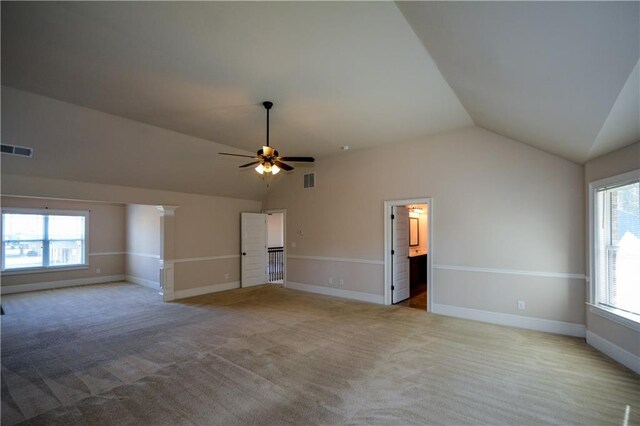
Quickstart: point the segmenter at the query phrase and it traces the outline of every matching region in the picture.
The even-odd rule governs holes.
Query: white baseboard
[[[163,296],[163,302],[169,302],[175,300],[174,294],[173,291],[161,290],[160,290],[159,294]]]
[[[0,292],[3,294],[12,294],[33,291],[53,289],[76,286],[97,284],[110,282],[123,281],[125,280],[125,275],[114,275],[110,276],[101,276],[67,280],[44,282],[19,285],[5,286],[0,286]]]
[[[599,351],[605,354],[616,361],[640,375],[640,357],[635,355],[588,330],[586,332],[586,339],[587,343]]]
[[[290,281],[286,281],[286,288],[308,292],[344,298],[351,299],[373,303],[382,304],[384,303],[384,296],[367,293],[353,291],[335,288],[299,283]]]
[[[151,288],[155,290],[159,290],[160,286],[159,282],[156,282],[148,280],[142,278],[129,275],[125,276],[126,281],[136,284]]]
[[[438,304],[434,303],[432,307],[432,313],[461,318],[501,325],[547,332],[551,333],[581,337],[585,337],[586,331],[585,325],[554,320],[550,320],[530,317],[501,313],[474,309],[449,305]]]
[[[353,263],[370,264],[379,265],[384,265],[384,260],[360,259],[349,258],[335,257],[313,256],[289,255],[287,255],[288,260],[289,259],[313,260],[320,261],[338,262]]]
[[[174,291],[172,294],[172,299],[180,299],[197,296],[205,294],[229,290],[232,289],[236,289],[240,287],[240,283],[237,281],[233,282],[223,283],[190,289]]]

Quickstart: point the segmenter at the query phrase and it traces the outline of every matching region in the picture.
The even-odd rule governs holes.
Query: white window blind
[[[18,211],[9,211],[2,212],[2,270],[7,271],[11,270],[51,268],[70,266],[85,265],[87,258],[87,249],[86,238],[88,222],[88,212],[76,212]]]
[[[616,186],[612,185],[596,189],[595,198],[595,243],[596,303],[608,307],[640,315],[640,184],[636,181],[626,183]]]

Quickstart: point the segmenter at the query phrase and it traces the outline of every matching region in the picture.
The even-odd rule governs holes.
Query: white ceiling
[[[2,3],[2,80],[3,84],[254,152],[263,144],[265,136],[265,115],[260,102],[271,99],[275,104],[272,114],[272,143],[285,155],[324,155],[337,152],[342,144],[358,148],[409,139],[473,123],[394,3],[140,2],[84,2],[50,3]]]
[[[250,159],[218,156],[218,152],[225,151],[241,154],[250,154],[220,144],[152,126],[5,86],[2,91],[2,142],[34,148],[33,158],[2,155],[2,169],[3,177],[7,174],[35,176],[75,181],[127,186],[259,200],[265,196],[269,185],[274,186],[282,176],[260,176],[251,169],[238,169],[239,164],[248,163]],[[170,197],[165,203],[174,204]]]
[[[640,61],[635,66],[614,104],[608,116],[596,138],[588,154],[588,158],[593,158],[606,153],[614,149],[623,147],[627,145],[631,142],[640,140]]]
[[[620,147],[640,140],[639,94],[637,88],[637,74],[631,75],[640,58],[640,2],[399,2],[399,7],[474,121],[479,126],[580,163]],[[625,127],[625,131],[606,131],[597,138],[606,121]]]
[[[567,3],[463,2],[190,2],[2,2],[2,84],[251,152],[263,145],[265,116],[260,101],[273,100],[271,142],[284,155],[311,155],[321,157],[337,153],[343,144],[355,149],[407,140],[474,124],[578,162],[640,140],[637,64],[640,58],[638,2]],[[214,157],[203,163],[198,141],[177,137],[183,153],[193,152],[192,173],[208,177],[208,186],[196,189],[184,178],[170,189],[224,195],[241,171],[226,173],[227,179],[214,179],[199,166],[225,171],[231,160]],[[118,180],[136,186],[160,187],[153,173],[158,164],[140,164],[133,175],[119,157],[106,151],[100,161],[118,168]],[[41,173],[62,179],[62,170],[74,169],[74,159],[62,156],[53,159],[58,166]],[[3,158],[3,170],[19,169],[10,158]],[[64,177],[92,181],[92,175],[79,173]],[[171,149],[161,158],[157,162],[171,162]]]

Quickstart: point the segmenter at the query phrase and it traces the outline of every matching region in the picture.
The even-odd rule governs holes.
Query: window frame
[[[640,315],[632,313],[606,305],[602,304],[598,301],[598,284],[597,279],[598,275],[596,253],[596,249],[598,234],[597,222],[596,221],[598,217],[596,209],[597,199],[597,193],[602,190],[626,185],[638,182],[640,181],[640,169],[636,169],[628,172],[590,182],[588,185],[589,192],[588,196],[589,218],[589,296],[587,304],[589,307],[590,312],[637,331],[640,331]]]
[[[33,208],[20,208],[8,207],[1,210],[2,215],[7,214],[29,214],[47,216],[83,216],[85,220],[84,249],[83,263],[68,265],[42,266],[6,269],[4,267],[5,263],[4,258],[5,254],[4,245],[4,220],[0,217],[0,238],[2,238],[2,245],[1,272],[4,276],[37,273],[89,269],[89,243],[90,239],[89,230],[90,211],[86,210],[68,210]]]

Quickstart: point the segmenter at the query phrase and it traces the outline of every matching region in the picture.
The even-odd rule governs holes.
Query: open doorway
[[[266,284],[285,284],[286,280],[286,210],[271,210],[260,213],[241,212],[241,287],[247,287]]]
[[[385,202],[385,304],[393,304],[430,311],[433,294],[431,278],[432,252],[432,200],[428,198],[390,201]]]
[[[173,232],[175,211],[180,206],[160,205],[143,205],[127,204],[126,209],[126,277],[127,281],[145,286],[158,291],[165,302],[172,301],[181,296],[174,289],[174,263],[178,261],[173,259]]]
[[[268,254],[267,269],[267,283],[280,284],[284,284],[284,269],[285,265],[284,254],[284,211],[267,212],[267,250]]]
[[[160,277],[161,245],[161,219],[158,207],[154,205],[147,205],[127,204],[126,209],[126,229],[125,233],[126,241],[125,276],[127,281],[154,289],[160,294],[164,295]]]
[[[4,240],[2,290],[4,294],[101,284],[127,282],[148,287],[155,291],[140,292],[134,286],[133,291],[153,299],[160,299],[161,286],[160,267],[163,243],[159,207],[166,211],[169,206],[154,206],[105,202],[90,200],[65,200],[48,198],[3,196],[0,226]],[[41,238],[37,241],[24,239],[23,235],[35,235]],[[87,292],[93,291],[94,287],[86,287]],[[104,286],[105,289],[118,287]]]
[[[427,310],[427,269],[428,247],[428,204],[414,204],[405,206],[403,211],[408,210],[408,257],[409,265],[408,269],[409,293],[408,297],[403,300],[399,300],[395,303],[401,306],[411,307],[423,310]]]

